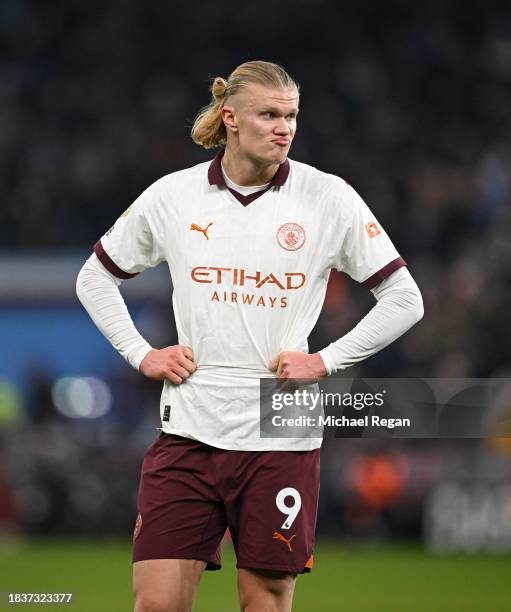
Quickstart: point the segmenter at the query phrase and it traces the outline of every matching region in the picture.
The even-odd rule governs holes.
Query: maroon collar
[[[263,194],[272,187],[279,187],[284,185],[288,177],[290,170],[290,165],[288,160],[286,159],[279,167],[276,173],[270,183],[267,189],[245,196],[230,188],[227,189],[245,206]],[[217,154],[211,162],[208,171],[208,177],[210,185],[217,185],[227,187],[223,175],[221,165],[221,160],[224,154],[225,150],[223,149],[217,153]]]

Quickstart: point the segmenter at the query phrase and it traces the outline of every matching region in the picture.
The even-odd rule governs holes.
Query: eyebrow
[[[276,107],[270,104],[264,104],[266,105],[261,105],[259,109],[258,108],[258,112],[272,112],[276,114],[288,114],[292,113],[297,114],[299,110],[298,106],[294,107],[289,111],[285,113],[282,113],[282,111]]]

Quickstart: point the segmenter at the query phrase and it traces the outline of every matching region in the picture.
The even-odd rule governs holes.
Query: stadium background
[[[141,458],[157,427],[160,384],[145,380],[125,364],[95,329],[73,294],[75,277],[92,246],[136,196],[158,177],[213,157],[192,143],[188,131],[196,111],[208,101],[208,78],[229,73],[240,62],[254,58],[281,62],[302,85],[301,112],[292,157],[346,178],[368,202],[407,261],[424,297],[426,318],[399,341],[349,373],[353,375],[415,377],[509,377],[511,349],[508,314],[511,291],[511,9],[499,2],[446,3],[294,1],[248,3],[161,1],[39,3],[27,0],[2,0],[0,16],[0,590],[76,590],[76,610],[124,610],[130,607],[129,540],[134,521],[137,479]],[[511,594],[507,577],[511,568],[511,445],[508,440],[350,440],[330,440],[324,447],[317,569],[299,583],[296,610],[508,610]],[[176,342],[167,276],[163,266],[121,286],[138,327],[157,347]],[[332,277],[322,316],[311,337],[312,351],[345,333],[371,307],[371,295],[338,273]],[[197,610],[235,610],[233,560],[228,543],[223,573],[207,577]]]

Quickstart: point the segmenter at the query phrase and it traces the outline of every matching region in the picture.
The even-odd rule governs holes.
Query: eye
[[[274,118],[275,116],[275,114],[271,111],[266,111],[259,114],[263,117],[268,118]]]

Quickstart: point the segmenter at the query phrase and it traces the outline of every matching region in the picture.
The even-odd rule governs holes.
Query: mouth
[[[290,139],[286,138],[282,138],[271,141],[273,142],[273,143],[282,148],[289,146],[290,142],[291,142]]]

